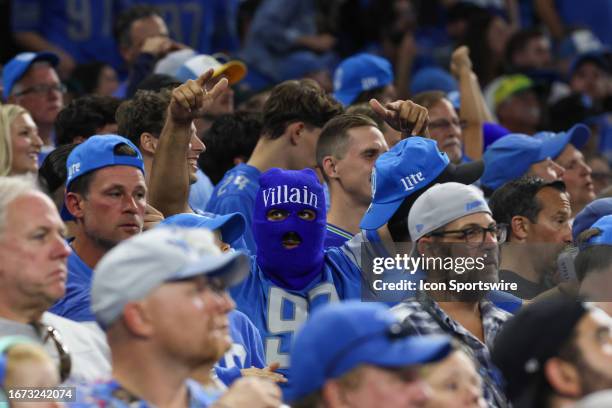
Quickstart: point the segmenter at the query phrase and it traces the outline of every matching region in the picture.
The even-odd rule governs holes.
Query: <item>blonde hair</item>
[[[10,127],[14,120],[21,115],[29,112],[21,106],[9,104],[4,105],[0,105],[0,176],[5,176],[9,174],[11,170],[12,163],[11,132]]]
[[[7,360],[6,371],[6,375],[4,383],[4,388],[10,388],[23,387],[23,374],[21,368],[28,363],[33,363],[39,365],[49,365],[54,366],[54,362],[41,345],[33,343],[28,343],[24,342],[11,346],[5,354]]]

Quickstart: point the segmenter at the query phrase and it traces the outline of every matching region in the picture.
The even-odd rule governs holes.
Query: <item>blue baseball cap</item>
[[[587,142],[591,134],[590,128],[580,122],[565,132],[558,132],[558,133],[546,131],[536,133],[534,137],[542,140],[546,142],[565,147],[569,142],[577,149],[581,149]],[[551,157],[555,158],[562,153],[563,149],[561,149],[557,155]]]
[[[291,383],[287,395],[289,401],[294,401],[322,388],[327,380],[338,378],[361,364],[392,368],[402,368],[437,361],[447,356],[453,350],[448,336],[409,336],[407,331],[383,304],[354,301],[329,304],[315,310],[296,336],[291,352],[291,362],[290,371]]]
[[[573,241],[576,242],[579,235],[584,231],[590,228],[597,221],[601,218],[608,215],[612,215],[612,198],[602,198],[593,201],[583,208],[576,216],[572,225],[572,233]]]
[[[611,69],[610,65],[606,57],[610,52],[610,50],[606,48],[602,48],[602,49],[585,52],[578,55],[574,58],[570,64],[568,71],[568,78],[571,79],[579,68],[586,62],[592,62],[608,73],[610,73]]]
[[[612,245],[612,215],[607,215],[598,219],[590,228],[596,228],[600,230],[600,234],[592,237],[584,243],[588,246],[595,245]]]
[[[231,243],[237,240],[244,234],[246,223],[244,216],[240,213],[231,213],[224,215],[215,215],[210,217],[202,215],[187,213],[170,216],[159,223],[160,226],[174,226],[190,228],[206,228],[212,231],[220,230],[223,242]]]
[[[360,93],[377,88],[383,87],[393,83],[394,77],[392,67],[389,61],[381,57],[365,53],[361,53],[350,57],[341,62],[334,72],[334,97],[345,106],[347,106],[354,102]]]
[[[3,87],[3,93],[5,100],[9,97],[16,82],[19,81],[32,64],[39,61],[47,61],[55,68],[59,63],[59,58],[56,54],[49,52],[40,52],[36,53],[32,52],[25,52],[17,55],[7,63],[4,67],[2,75]]]
[[[495,190],[507,182],[521,177],[527,172],[530,166],[534,164],[550,158],[556,158],[566,146],[556,138],[551,138],[546,140],[522,134],[510,134],[499,139],[489,146],[485,152],[483,158],[485,165],[484,173],[481,179],[482,186]]]
[[[113,166],[130,166],[138,168],[144,175],[144,165],[141,153],[137,147],[127,139],[121,136],[112,134],[105,135],[94,135],[73,149],[67,159],[66,166],[67,170],[66,191],[74,180],[93,171],[103,168]],[[136,152],[137,156],[116,155],[114,152],[115,147],[123,144],[128,145]],[[74,219],[65,206],[61,210],[62,220],[70,220]]]
[[[485,151],[487,147],[499,139],[511,133],[508,129],[498,124],[489,122],[485,122],[482,126],[483,131],[484,145]]]
[[[439,67],[426,67],[419,70],[412,78],[410,87],[410,91],[412,95],[428,91],[433,91],[437,90],[445,93],[449,93],[454,91],[458,91],[457,81],[452,76],[449,72]]]
[[[435,140],[416,136],[405,139],[396,144],[393,148],[379,156],[372,171],[371,181],[372,189],[372,201],[360,223],[360,228],[369,230],[376,229],[387,223],[406,198],[418,192],[419,194],[436,181],[440,183],[453,181],[465,184],[471,184],[479,179],[483,171],[483,161],[476,161],[456,166],[450,162],[446,154],[440,151]]]

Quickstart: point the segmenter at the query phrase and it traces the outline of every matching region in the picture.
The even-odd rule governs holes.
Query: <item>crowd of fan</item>
[[[113,407],[144,406],[175,407],[430,407],[612,407],[612,66],[612,2],[559,0],[401,1],[331,0],[82,1],[11,1],[11,29],[21,52],[5,62],[2,72],[0,115],[0,405],[28,407],[21,389],[75,390],[70,401],[37,402],[37,406]],[[448,260],[453,266],[424,262],[412,270],[396,266],[375,272],[374,261],[410,258]],[[452,282],[468,287],[506,283],[508,290],[453,290]]]

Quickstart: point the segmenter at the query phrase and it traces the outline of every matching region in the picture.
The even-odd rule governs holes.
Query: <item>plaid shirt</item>
[[[450,335],[471,349],[480,366],[479,371],[483,381],[485,399],[489,407],[505,407],[509,405],[503,391],[500,374],[492,363],[489,350],[502,326],[512,315],[496,307],[489,300],[481,300],[480,305],[485,342],[484,344],[460,324],[451,318],[425,293],[419,292],[416,297],[403,302],[391,310],[404,324],[414,329],[414,333],[419,335],[442,334]]]

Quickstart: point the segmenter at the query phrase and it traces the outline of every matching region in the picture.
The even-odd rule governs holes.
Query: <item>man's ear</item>
[[[129,303],[124,306],[122,318],[127,329],[134,335],[140,337],[149,337],[153,332],[153,327],[151,324],[151,317],[145,305],[141,302],[136,302],[132,303]]]
[[[69,212],[74,218],[78,219],[83,217],[83,204],[84,200],[82,196],[78,193],[68,192],[65,196],[64,203]]]
[[[321,395],[323,402],[322,406],[327,407],[339,408],[349,406],[347,399],[346,391],[343,388],[336,380],[328,380],[323,386],[321,390]]]
[[[305,125],[304,122],[296,122],[289,124],[286,128],[285,133],[288,134],[291,145],[295,146],[299,145],[304,136]]]
[[[338,178],[338,175],[336,169],[336,159],[332,156],[325,156],[322,161],[322,167],[321,165],[322,170],[326,176],[327,178],[331,179]]]
[[[431,254],[432,248],[433,238],[430,236],[423,236],[415,243],[418,254],[422,254],[427,255]]]
[[[530,223],[527,217],[518,215],[513,217],[512,218],[510,224],[510,232],[513,238],[516,237],[516,242],[524,242],[527,238],[529,234],[530,230]]]
[[[582,394],[582,388],[580,384],[580,374],[575,365],[556,357],[553,357],[546,362],[544,366],[544,372],[548,382],[556,393],[562,396],[574,398],[579,398]]]
[[[156,150],[159,139],[150,133],[144,131],[140,136],[140,148],[143,153],[145,152],[151,155],[154,155]]]

